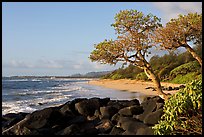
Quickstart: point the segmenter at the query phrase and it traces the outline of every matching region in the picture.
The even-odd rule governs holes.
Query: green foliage
[[[196,79],[197,73],[198,72],[189,72],[191,73],[187,73],[186,75],[180,75],[182,74],[177,75],[174,79],[170,81],[171,83],[184,84],[189,83],[189,82],[193,80],[191,79]]]
[[[153,127],[154,133],[154,134],[161,135],[171,135],[184,134],[188,135],[201,134],[202,132],[202,79],[198,79],[200,80],[195,80],[188,84],[186,87],[170,97],[165,103],[164,108],[164,113],[161,118],[161,119],[158,124],[157,124]]]
[[[115,74],[119,75],[123,75],[119,78],[134,79],[135,79],[136,75],[141,72],[142,72],[142,70],[136,66],[130,64],[128,67],[124,68],[120,68],[114,71],[113,72],[106,75],[101,78],[106,79],[114,79],[111,77],[117,77],[113,75],[115,75]]]
[[[110,78],[115,80],[124,78],[123,75],[119,74],[115,74],[111,76],[112,77]]]
[[[159,70],[161,71],[158,72],[158,77],[162,80],[168,80],[169,78],[169,74],[171,70],[180,65],[179,64],[178,62],[174,62],[176,63],[171,63],[163,68]]]
[[[170,75],[171,79],[172,79],[179,75],[184,75],[190,72],[194,72],[198,71],[200,67],[198,62],[196,61],[192,61],[194,62],[191,62],[181,65],[180,66],[173,69],[170,73]]]
[[[148,80],[148,78],[146,74],[144,73],[146,72],[142,72],[136,75],[136,77],[137,80]]]

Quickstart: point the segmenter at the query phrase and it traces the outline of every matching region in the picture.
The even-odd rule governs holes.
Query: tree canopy
[[[194,51],[191,47],[190,48],[189,42],[196,44],[200,44],[202,41],[202,14],[194,13],[190,13],[187,15],[178,15],[180,16],[176,19],[172,19],[167,23],[165,27],[161,27],[157,29],[154,36],[155,42],[165,49],[174,50],[180,47],[184,47],[185,48],[191,53],[193,57],[197,59],[201,66],[202,64],[202,60]]]
[[[157,17],[151,14],[145,15],[143,13],[136,10],[124,10],[115,15],[115,23],[110,26],[113,26],[118,36],[116,40],[105,40],[95,45],[95,50],[92,51],[90,57],[91,60],[106,64],[115,64],[120,61],[125,63],[129,63],[143,69],[147,76],[155,83],[157,90],[158,94],[165,98],[166,94],[162,91],[159,78],[155,75],[153,70],[150,65],[147,61],[145,57],[152,53],[148,52],[155,44],[152,38],[152,35],[154,35],[154,32],[157,28],[162,26],[160,22],[161,20]]]

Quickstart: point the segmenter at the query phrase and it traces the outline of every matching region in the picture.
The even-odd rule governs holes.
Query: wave
[[[2,102],[2,115],[4,115],[8,113],[12,113],[25,112],[30,113],[36,110],[45,108],[50,107],[54,105],[60,105],[64,103],[69,100],[72,95],[57,95],[53,97],[47,97],[45,96],[41,98],[32,99],[28,100],[13,101],[9,102]]]

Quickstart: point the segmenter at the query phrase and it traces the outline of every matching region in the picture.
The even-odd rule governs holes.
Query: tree
[[[158,95],[165,99],[167,99],[167,95],[163,92],[161,87],[160,80],[155,74],[152,68],[145,58],[148,54],[152,54],[148,50],[154,45],[152,42],[151,35],[153,35],[155,29],[161,26],[159,18],[150,14],[149,14],[145,16],[142,12],[138,12],[137,10],[124,10],[115,15],[115,23],[111,25],[116,30],[116,34],[118,34],[118,36],[116,40],[104,40],[104,41],[97,44],[95,44],[95,50],[92,51],[90,57],[91,61],[95,61],[99,62],[103,64],[109,64],[114,65],[118,62],[130,63],[131,64],[137,66],[142,69],[143,69],[146,74],[154,83],[156,87]]]
[[[155,38],[155,42],[165,49],[174,50],[180,47],[184,47],[199,63],[202,67],[202,60],[198,54],[190,47],[189,42],[196,44],[198,44],[202,43],[202,14],[192,13],[187,14],[189,15],[178,15],[180,16],[176,19],[171,19],[166,25],[166,27],[161,27],[156,30],[154,38]]]

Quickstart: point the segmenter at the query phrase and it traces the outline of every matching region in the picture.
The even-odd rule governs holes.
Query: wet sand
[[[88,84],[99,86],[107,88],[115,89],[130,92],[139,92],[148,95],[157,95],[156,92],[157,91],[152,91],[152,89],[145,89],[149,87],[154,87],[154,86],[153,82],[149,81],[148,82],[146,81],[131,80],[127,79],[112,80],[110,79],[100,79],[98,80],[93,80],[88,82]],[[165,87],[167,87],[171,86],[172,88],[177,87],[184,84],[176,84],[164,82],[161,82],[161,85]],[[179,91],[180,90],[172,90],[170,91],[164,90],[165,93],[168,93],[173,94]]]

